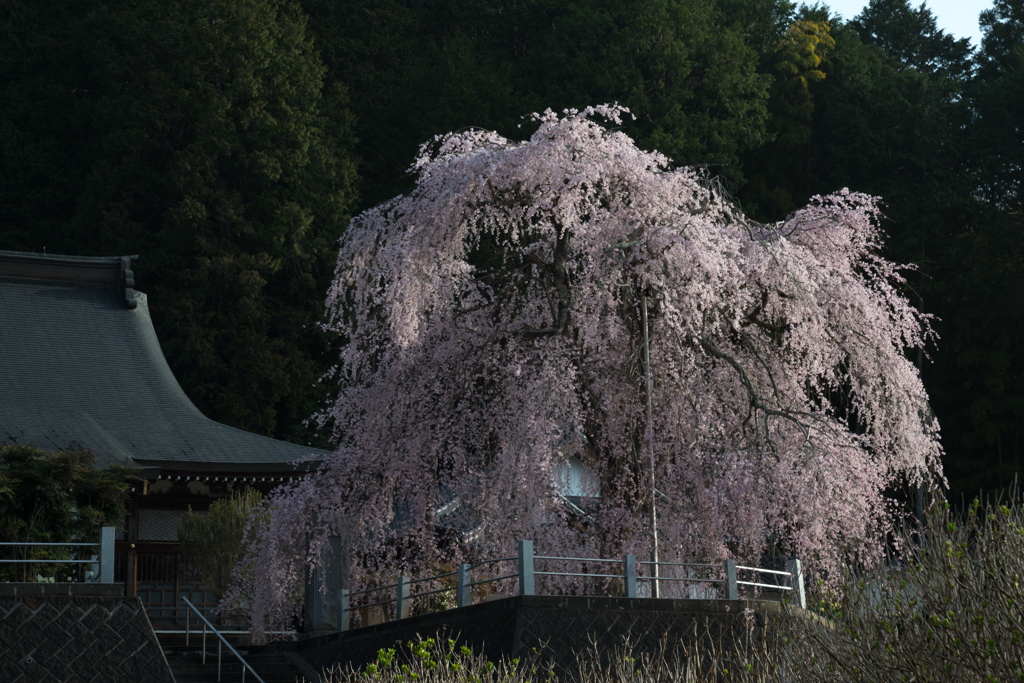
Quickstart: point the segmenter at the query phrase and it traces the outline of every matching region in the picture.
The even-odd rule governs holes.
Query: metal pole
[[[636,558],[631,552],[625,556],[624,563],[624,572],[625,594],[627,598],[637,598]]]
[[[801,561],[794,557],[787,559],[786,571],[791,574],[790,584],[797,601],[798,606],[802,609],[806,609],[806,599],[805,595]]]
[[[350,620],[350,610],[349,589],[342,588],[337,592],[338,626],[338,631],[343,632],[349,630]]]
[[[725,561],[726,584],[726,600],[739,600],[738,592],[737,573],[735,560],[730,559]]]
[[[465,607],[472,605],[471,586],[471,571],[472,565],[467,563],[463,563],[458,566],[457,599],[457,607]]]
[[[202,664],[205,665],[206,663],[206,640],[207,626],[204,620],[203,630],[202,651]]]
[[[924,521],[923,498],[923,490],[920,483],[916,486],[915,499],[915,509],[917,524],[917,541],[919,547],[923,547],[923,525]],[[918,347],[917,354],[917,362],[919,378],[923,379],[923,349]],[[919,297],[919,303],[918,308],[920,313],[923,313],[923,297]]]
[[[221,674],[222,652],[222,641],[218,638],[218,675],[217,677],[218,683],[220,683],[221,679]]]
[[[518,553],[519,569],[519,592],[521,596],[535,594],[534,571],[534,552],[532,540],[521,540],[519,543]]]
[[[190,615],[186,608],[186,648],[189,644],[190,630],[189,628],[190,624]]]
[[[114,582],[114,527],[102,527],[100,541],[100,573],[99,582],[109,584]]]
[[[655,467],[653,445],[653,428],[649,344],[648,321],[646,291],[641,296],[642,319],[644,336],[643,358],[644,362],[646,398],[646,410],[647,416],[645,433],[650,461],[650,502],[651,524],[653,543],[651,559],[653,563],[653,579],[652,597],[660,598],[658,554],[658,534],[656,517],[655,488]]]
[[[402,576],[398,578],[397,593],[397,603],[396,610],[397,614],[396,618],[400,620],[409,618],[410,614],[410,578]]]
[[[312,593],[311,598],[312,606],[312,622],[314,631],[319,629],[321,624],[320,613],[320,601],[319,580],[320,566],[314,566],[312,572],[311,584],[316,588]],[[322,552],[321,559],[322,561]]]

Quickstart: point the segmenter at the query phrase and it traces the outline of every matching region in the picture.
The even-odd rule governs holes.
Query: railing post
[[[790,578],[790,585],[796,598],[798,606],[802,609],[806,609],[806,600],[801,562],[798,558],[790,558],[787,560],[786,571],[792,575]]]
[[[222,650],[222,640],[218,639],[218,675],[217,677],[218,683],[220,683],[221,679]]]
[[[471,571],[472,565],[467,563],[461,563],[458,567],[457,600],[457,608],[466,607],[472,605],[471,584]]]
[[[398,620],[409,618],[410,614],[410,578],[402,576],[398,578],[397,593],[397,605],[396,612]]]
[[[204,620],[203,630],[202,649],[202,663],[205,667],[206,661],[206,640],[207,626]]]
[[[627,598],[637,598],[637,592],[636,557],[631,553],[625,555],[624,564],[624,584],[625,594]]]
[[[99,579],[100,583],[114,583],[114,527],[102,527],[100,538],[100,556]]]
[[[739,599],[738,593],[737,572],[735,560],[727,559],[724,564],[726,577],[726,600],[735,600]]]
[[[532,540],[521,540],[519,543],[518,555],[519,569],[519,592],[520,596],[526,595],[531,596],[535,594],[534,575],[534,552]]]
[[[342,588],[337,591],[338,632],[344,632],[349,630],[350,620],[350,602],[348,589]]]

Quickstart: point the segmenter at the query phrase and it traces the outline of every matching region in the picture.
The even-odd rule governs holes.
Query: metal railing
[[[0,559],[0,563],[72,564],[93,564],[93,577],[91,582],[106,583],[114,583],[114,551],[115,529],[111,527],[102,527],[99,543],[65,543],[43,542],[1,542],[0,546],[39,547],[51,546],[66,547],[99,547],[100,551],[98,555],[93,555],[91,559]]]
[[[208,628],[218,637],[217,666],[217,680],[221,682],[222,670],[222,649],[225,645],[236,657],[242,665],[242,683],[244,683],[246,670],[249,670],[259,683],[265,683],[262,679],[226,639],[223,634],[213,626],[202,612],[185,597],[181,595],[181,600],[203,621],[202,664],[206,665],[206,636]],[[186,646],[189,638],[188,622],[186,618]]]
[[[358,608],[396,604],[396,620],[409,618],[412,598],[456,591],[456,608],[472,605],[471,587],[518,577],[520,596],[535,595],[535,575],[619,579],[623,581],[625,598],[639,598],[638,581],[678,581],[693,584],[724,584],[726,600],[739,600],[739,586],[748,586],[790,592],[799,607],[806,609],[803,574],[800,559],[788,558],[785,571],[781,571],[736,565],[735,560],[727,560],[721,565],[671,562],[637,561],[633,554],[626,554],[624,559],[583,558],[534,555],[533,540],[520,540],[517,556],[487,560],[474,565],[461,563],[456,571],[420,579],[399,576],[397,583],[353,592],[343,589],[337,592],[338,631],[347,631],[350,627],[352,597],[392,589],[395,597],[362,604]],[[534,570],[537,560],[622,565],[623,574],[601,574]],[[648,576],[637,574],[637,564],[651,566],[672,566],[693,569],[721,569],[724,575],[721,579],[692,577]],[[487,564],[512,561],[518,562],[518,572],[476,581],[472,581],[472,570]],[[445,578],[457,575],[457,585],[413,594],[411,585]],[[755,581],[742,581],[738,579],[740,571],[752,573],[755,579],[760,573],[785,577],[783,584],[771,584]]]

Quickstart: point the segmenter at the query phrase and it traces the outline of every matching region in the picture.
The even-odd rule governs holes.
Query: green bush
[[[580,683],[636,683],[647,682],[684,683],[720,680],[752,682],[773,681],[778,679],[757,668],[770,660],[765,633],[753,633],[740,644],[740,652],[722,650],[722,638],[701,638],[701,647],[695,646],[696,639],[680,639],[672,648],[664,637],[657,651],[652,653],[639,652],[627,638],[609,654],[593,642],[591,647],[577,654],[574,670],[558,672],[552,662],[544,656],[545,647],[536,648],[525,658],[503,658],[496,663],[449,638],[430,638],[407,642],[403,647],[380,649],[376,661],[360,669],[336,667],[326,672],[325,683],[554,683],[561,681]],[[694,635],[706,625],[694,628]]]
[[[250,518],[257,514],[261,499],[260,491],[250,488],[242,493],[236,492],[229,498],[213,502],[206,515],[195,513],[191,509],[180,519],[178,530],[179,548],[183,561],[198,572],[202,582],[211,588],[218,600],[224,597],[231,582],[234,569],[247,550],[244,540],[244,533]]]
[[[118,465],[96,468],[97,457],[89,450],[47,452],[31,446],[11,445],[0,447],[0,540],[7,542],[69,543],[98,541],[101,526],[120,526],[126,513],[130,484],[135,478],[136,469]],[[0,580],[25,582],[37,580],[80,581],[87,565],[60,563],[59,560],[86,559],[99,550],[86,548],[84,553],[70,547],[0,547],[0,559],[43,560],[53,559],[55,563],[0,563]]]
[[[336,667],[327,671],[326,683],[428,683],[448,683],[452,682],[479,683],[528,683],[534,680],[553,680],[553,673],[547,670],[543,676],[537,676],[537,668],[521,663],[519,659],[502,659],[497,665],[482,654],[474,653],[468,646],[456,646],[456,641],[450,638],[424,639],[417,637],[417,641],[409,641],[404,647],[380,649],[376,661],[359,670],[350,666],[346,668]],[[536,664],[537,657],[533,657],[531,663]]]

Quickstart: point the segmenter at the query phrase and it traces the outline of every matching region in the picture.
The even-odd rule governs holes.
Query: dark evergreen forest
[[[938,340],[919,361],[942,431],[951,496],[1006,487],[1020,471],[1024,415],[1024,193],[1024,0],[998,0],[982,15],[983,41],[977,46],[942,33],[928,9],[900,0],[874,0],[849,23],[822,6],[797,6],[785,0],[83,0],[0,0],[0,249],[87,255],[139,255],[135,283],[147,295],[166,357],[189,397],[212,419],[279,438],[328,445],[302,423],[331,392],[318,378],[332,365],[332,338],[317,328],[340,237],[350,217],[413,186],[408,168],[419,145],[438,134],[470,127],[492,129],[517,140],[530,135],[529,113],[618,101],[637,116],[622,128],[644,148],[661,150],[679,164],[703,166],[755,219],[777,221],[813,196],[846,187],[880,196],[886,204],[887,257],[919,267],[907,274],[906,295],[935,318]]]

